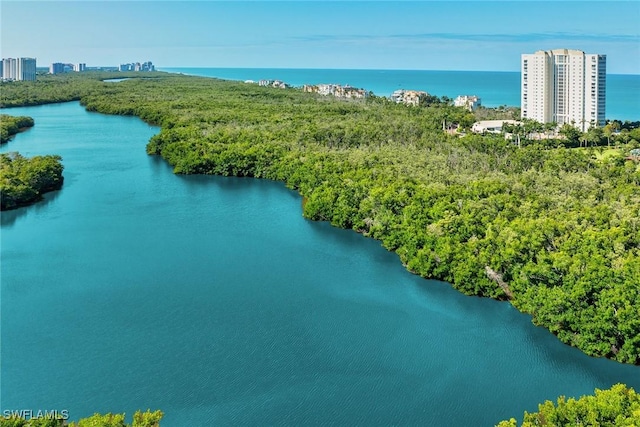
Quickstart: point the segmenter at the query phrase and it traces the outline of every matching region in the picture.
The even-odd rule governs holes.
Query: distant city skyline
[[[122,63],[151,60],[158,67],[320,68],[510,71],[520,71],[520,54],[539,50],[574,49],[607,55],[607,72],[613,74],[640,74],[640,1],[568,1],[546,2],[512,1],[289,1],[87,1],[4,1],[0,3],[0,45],[3,57],[36,57],[39,66],[48,66],[54,62],[85,63],[89,66],[117,66]]]

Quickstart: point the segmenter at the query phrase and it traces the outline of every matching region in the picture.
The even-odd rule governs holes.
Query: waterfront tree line
[[[640,130],[633,128],[611,134],[584,145],[567,137],[538,141],[523,134],[519,145],[501,135],[451,135],[443,132],[443,123],[468,125],[471,113],[446,102],[433,102],[421,107],[407,107],[376,96],[363,100],[338,100],[293,89],[278,89],[208,78],[150,73],[148,78],[137,78],[115,83],[100,82],[106,75],[86,74],[2,86],[0,102],[3,106],[53,102],[77,99],[90,111],[137,116],[162,128],[147,145],[148,154],[162,155],[180,174],[211,174],[255,177],[280,180],[303,196],[303,212],[306,218],[328,221],[338,227],[349,228],[380,241],[389,250],[394,251],[409,270],[424,277],[445,280],[465,294],[509,300],[518,309],[531,315],[534,323],[545,327],[563,341],[591,355],[611,358],[625,363],[640,364],[640,166],[628,153],[640,145]]]
[[[63,183],[61,157],[56,155],[36,156],[29,158],[24,157],[18,153],[0,154],[0,210],[9,210],[28,205],[41,200],[44,193],[60,189]]]
[[[621,384],[617,384],[606,390],[595,389],[595,395],[583,396],[577,399],[560,396],[555,404],[549,400],[539,405],[539,411],[534,413],[525,412],[523,421],[519,426],[524,427],[546,426],[561,427],[581,426],[620,427],[625,426],[632,427],[640,425],[640,394],[636,393],[632,388],[628,388]],[[503,421],[495,427],[518,427],[517,421],[513,418],[507,421]]]
[[[22,130],[33,126],[34,122],[32,118],[28,117],[20,116],[16,117],[4,114],[0,114],[0,143],[4,143],[8,142],[10,138]]]
[[[32,204],[42,199],[42,194],[51,191],[60,189],[63,182],[62,172],[63,168],[59,156],[39,156],[29,159],[25,158],[18,153],[0,154],[0,211],[12,209]],[[6,143],[20,131],[34,126],[34,121],[31,117],[0,114],[0,143]]]

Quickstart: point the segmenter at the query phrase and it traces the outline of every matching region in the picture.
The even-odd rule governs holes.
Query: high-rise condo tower
[[[538,51],[533,54],[523,54],[521,60],[521,117],[533,119],[543,123],[556,122],[560,126],[566,123],[571,124],[584,132],[591,126],[605,126],[606,80],[606,55],[594,54],[586,54],[582,51],[565,49],[555,49],[548,51]]]

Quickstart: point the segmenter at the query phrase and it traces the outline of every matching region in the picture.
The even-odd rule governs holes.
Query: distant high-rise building
[[[84,63],[79,63],[74,65],[74,71],[78,72],[82,72],[86,71],[86,64]]]
[[[585,132],[590,126],[603,126],[605,122],[606,84],[606,55],[596,54],[585,54],[582,50],[556,49],[548,51],[538,51],[533,54],[523,54],[521,58],[521,118],[529,118],[544,123],[556,122],[559,126],[568,123]]]
[[[36,81],[36,59],[32,58],[4,58],[2,61],[2,80],[12,80],[19,81],[23,80],[28,81]]]
[[[51,74],[56,74],[63,73],[64,71],[65,64],[63,63],[52,63],[49,68],[50,75]]]
[[[36,58],[18,58],[17,63],[17,76],[16,80],[29,81],[36,81]]]
[[[2,80],[16,80],[17,70],[17,62],[15,58],[3,58],[2,63],[3,61],[3,69]]]
[[[138,62],[134,63],[120,64],[119,69],[119,71],[155,71],[155,67],[151,61],[150,61],[142,63]]]

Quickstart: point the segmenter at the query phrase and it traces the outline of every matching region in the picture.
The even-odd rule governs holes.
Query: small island
[[[60,189],[63,182],[61,157],[56,155],[38,156],[26,158],[16,152],[0,154],[0,211],[14,209],[32,204],[41,200],[44,193]],[[22,130],[35,126],[33,118],[26,116],[13,116],[2,114],[0,118],[0,143],[5,143]]]
[[[63,183],[61,157],[56,155],[36,156],[29,158],[24,157],[18,153],[0,154],[0,211],[9,210],[32,204],[42,199],[44,193],[60,189]]]

